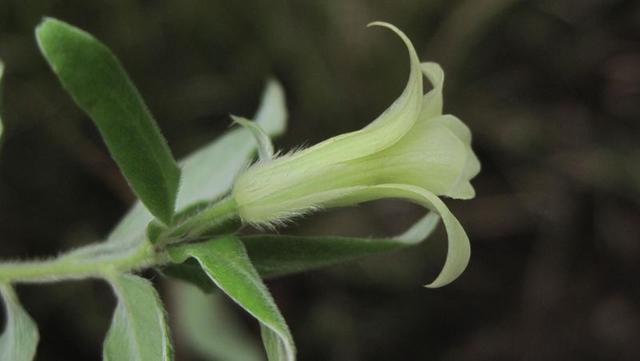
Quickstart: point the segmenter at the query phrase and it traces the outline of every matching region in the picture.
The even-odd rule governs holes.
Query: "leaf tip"
[[[48,59],[48,54],[52,49],[53,39],[59,31],[64,23],[57,19],[50,17],[43,17],[40,23],[36,26],[35,31],[35,36],[37,44],[42,54]]]
[[[40,39],[44,35],[48,32],[52,30],[56,27],[58,27],[64,24],[66,25],[65,23],[53,17],[43,16],[40,22],[35,29],[36,38]]]

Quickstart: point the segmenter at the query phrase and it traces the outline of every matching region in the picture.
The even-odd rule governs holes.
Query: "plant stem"
[[[121,249],[108,243],[93,245],[64,254],[56,258],[38,261],[12,262],[0,263],[0,284],[19,283],[43,283],[90,278],[109,278],[115,273],[129,272],[169,262],[166,248],[170,245],[176,243],[190,242],[213,232],[217,234],[228,233],[236,230],[240,225],[235,202],[232,198],[228,197],[188,217],[184,221],[165,230],[160,236],[157,243],[153,246],[147,239],[135,248]]]
[[[161,249],[168,245],[185,242],[198,238],[210,232],[221,233],[227,233],[239,229],[240,222],[237,213],[237,206],[233,198],[228,197],[221,200],[209,207],[186,219],[174,227],[165,231],[160,237],[157,243],[157,247]]]
[[[114,272],[124,272],[142,268],[161,263],[161,259],[155,254],[150,246],[145,243],[130,253],[120,257],[99,257],[83,259],[62,256],[54,259],[39,261],[4,263],[0,264],[0,283],[42,283],[90,278],[104,278]]]

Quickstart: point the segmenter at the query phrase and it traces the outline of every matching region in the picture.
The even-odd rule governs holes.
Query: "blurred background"
[[[445,111],[457,115],[471,127],[483,170],[475,182],[478,198],[463,202],[446,200],[472,239],[473,254],[469,268],[461,278],[446,288],[431,290],[420,287],[435,275],[443,261],[445,241],[443,230],[415,249],[369,258],[365,261],[271,281],[270,287],[291,328],[303,361],[402,360],[636,360],[640,358],[640,285],[637,281],[640,265],[640,1],[595,0],[495,0],[313,1],[309,0],[233,1],[194,0],[134,1],[0,0],[0,56],[6,64],[4,91],[5,134],[0,155],[0,259],[43,257],[101,239],[135,200],[92,125],[63,90],[37,50],[32,30],[44,15],[57,17],[87,30],[106,43],[120,59],[149,105],[178,158],[221,135],[230,125],[229,113],[252,116],[266,77],[274,75],[284,83],[290,114],[289,132],[276,143],[280,150],[311,143],[367,125],[400,94],[408,74],[408,60],[402,44],[388,31],[364,28],[369,21],[385,19],[409,34],[422,60],[439,61],[446,71]],[[41,337],[37,360],[98,360],[115,301],[105,283],[89,281],[17,288],[23,304],[39,324]],[[314,215],[280,232],[293,234],[388,235],[397,234],[421,216],[422,209],[401,202],[386,201]],[[173,330],[178,360],[202,360],[182,344],[180,329]],[[153,273],[149,273],[158,283],[171,316],[173,307],[171,289]],[[232,305],[231,309],[257,340],[257,326]]]

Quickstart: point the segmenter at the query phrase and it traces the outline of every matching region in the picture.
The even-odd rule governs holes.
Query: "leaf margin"
[[[0,361],[31,361],[36,357],[38,343],[40,338],[38,329],[36,324],[32,317],[28,314],[20,304],[17,296],[12,286],[8,284],[0,284],[0,295],[4,303],[6,315],[6,325],[0,337]],[[28,333],[25,346],[22,340],[15,339],[10,336],[24,335],[24,331]],[[7,344],[14,346],[8,349]],[[12,348],[17,347],[22,349],[16,350]]]

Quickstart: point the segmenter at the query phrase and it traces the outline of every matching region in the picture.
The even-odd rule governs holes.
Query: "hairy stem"
[[[222,199],[215,204],[202,210],[196,214],[188,218],[162,233],[157,243],[157,247],[161,249],[171,244],[188,242],[202,237],[210,232],[217,233],[228,233],[235,230],[239,227],[240,221],[237,215],[237,206],[233,198],[228,197]]]
[[[58,258],[48,260],[4,263],[0,264],[0,283],[41,283],[90,278],[104,278],[114,272],[125,272],[148,267],[162,262],[162,258],[157,255],[149,245],[145,243],[127,254],[97,257],[91,257],[83,259],[62,256]]]
[[[173,227],[165,230],[159,237],[154,247],[147,239],[135,248],[123,249],[108,243],[87,246],[62,255],[56,258],[34,261],[0,263],[0,284],[15,283],[42,283],[91,278],[108,278],[115,273],[129,272],[167,263],[166,248],[172,244],[190,242],[197,240],[210,232],[217,233],[228,233],[237,229],[239,221],[236,211],[236,204],[232,198],[224,198],[215,204],[192,215]]]

